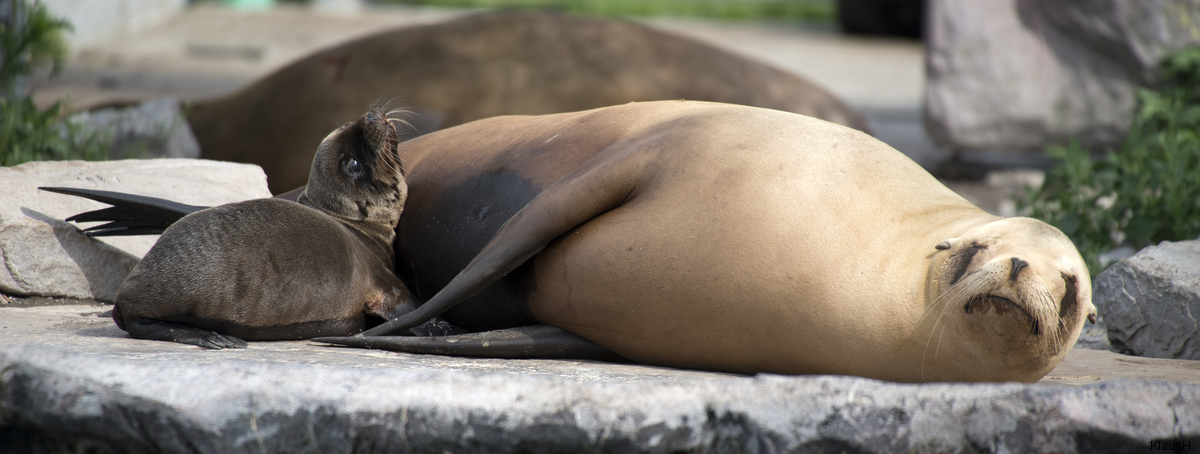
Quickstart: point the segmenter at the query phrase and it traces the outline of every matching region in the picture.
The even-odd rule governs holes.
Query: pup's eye
[[[345,161],[344,166],[346,173],[352,177],[356,178],[362,175],[363,171],[363,167],[360,162],[353,158],[350,158]]]

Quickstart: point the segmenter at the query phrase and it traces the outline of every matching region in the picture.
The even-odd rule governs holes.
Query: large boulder
[[[1059,143],[1078,137],[1086,147],[1097,148],[1117,145],[1131,124],[1138,85],[1155,82],[1157,63],[1168,51],[1200,43],[1200,2],[1171,0],[1067,0],[1045,1],[1000,0],[979,1],[931,0],[927,38],[927,82],[925,94],[925,123],[930,136],[945,150],[1016,153],[1040,150],[1049,143]]]
[[[251,165],[193,160],[161,159],[100,162],[65,161],[28,163],[13,167],[0,168],[0,185],[7,193],[0,200],[0,292],[7,295],[82,298],[113,301],[118,287],[139,260],[154,243],[158,236],[118,237],[100,241],[88,237],[63,219],[82,212],[103,208],[107,205],[85,199],[37,190],[38,186],[59,186],[117,191],[165,198],[193,205],[213,205],[270,196],[262,170]]]
[[[423,130],[446,127],[493,116],[513,114],[535,115],[583,110],[638,101],[682,99],[735,103],[800,113],[861,129],[867,127],[859,115],[827,91],[794,74],[701,42],[658,31],[632,22],[556,14],[507,12],[475,15],[438,24],[399,29],[370,36],[310,55],[228,96],[191,105],[189,121],[206,159],[254,163],[265,168],[273,192],[288,191],[306,183],[311,159],[321,139],[338,126],[395,97],[394,105],[419,108]]]
[[[1200,360],[1200,239],[1195,241],[1165,242],[1143,249],[1133,256],[1119,262],[1098,275],[1095,280],[1093,298],[1095,305],[1104,316],[1108,329],[1108,337],[1115,349],[1141,356]]]
[[[200,158],[200,146],[189,127],[178,100],[171,97],[162,97],[126,107],[104,107],[71,115],[68,121],[79,126],[86,133],[111,141],[109,156],[113,159],[140,158]]]

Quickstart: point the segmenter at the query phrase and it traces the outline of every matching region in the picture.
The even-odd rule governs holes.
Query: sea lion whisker
[[[393,108],[385,112],[385,116],[391,119],[398,119],[396,116],[404,115],[405,116],[414,116],[417,114],[415,112],[409,109],[405,108]]]
[[[412,123],[405,119],[388,116],[389,121],[396,122],[402,124],[411,130],[416,131],[416,127],[412,125]]]
[[[379,110],[384,111],[392,111],[397,109],[391,107],[399,101],[403,100],[405,97],[402,95],[397,95],[389,99]]]
[[[978,274],[982,270],[977,270],[963,276],[947,290],[937,297],[927,306],[926,310],[918,320],[916,325],[919,326],[930,313],[940,304],[944,306],[948,300],[957,300],[963,294],[968,294],[976,292],[970,287],[979,280],[972,277]],[[940,318],[946,307],[942,307],[937,318]],[[935,319],[934,325],[937,324]]]
[[[1042,325],[1049,327],[1053,326],[1049,333],[1052,345],[1059,345],[1062,340],[1062,332],[1066,325],[1062,318],[1058,316],[1058,309],[1053,295],[1044,287],[1037,292],[1038,296],[1037,300],[1042,309],[1039,313],[1042,319]]]
[[[961,277],[956,284],[951,286],[947,291],[937,297],[929,306],[920,320],[924,319],[936,304],[942,304],[940,309],[932,324],[922,357],[922,372],[928,357],[928,348],[932,342],[934,333],[938,331],[938,326],[947,310],[951,307],[947,302],[960,300],[965,295],[978,295],[987,293],[996,289],[995,279],[988,279],[986,274],[981,275],[981,269]],[[935,349],[934,360],[940,348],[941,335],[939,333],[939,341]],[[921,320],[914,326],[920,326]],[[946,325],[942,325],[943,333]]]
[[[969,287],[973,281],[969,280],[960,280],[958,283],[936,298],[929,306],[918,322],[915,326],[920,326],[925,317],[929,314],[936,305],[940,303],[941,307],[930,328],[930,333],[923,350],[921,365],[922,380],[924,376],[924,369],[928,359],[928,348],[932,342],[934,334],[937,330],[940,321],[950,306],[946,301],[957,300],[962,294],[969,294]],[[940,334],[939,336],[939,344],[935,349],[934,360],[937,356],[937,350],[940,349]],[[943,324],[943,333],[945,328]]]
[[[383,97],[386,95],[379,95],[373,102],[368,105],[368,111],[383,110],[384,106],[383,101]]]

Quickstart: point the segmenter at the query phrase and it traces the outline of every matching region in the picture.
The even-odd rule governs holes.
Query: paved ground
[[[54,97],[70,87],[76,104],[85,106],[93,96],[146,95],[172,94],[188,97],[205,97],[224,93],[316,49],[322,48],[389,28],[438,22],[471,12],[465,10],[405,7],[366,7],[356,12],[333,12],[301,7],[279,7],[270,11],[246,12],[201,5],[163,25],[76,49],[62,78],[39,86],[39,96]],[[923,51],[917,41],[845,37],[829,26],[780,23],[727,22],[679,19],[650,19],[643,22],[668,31],[692,37],[757,58],[805,76],[826,87],[855,106],[869,111],[901,111],[919,108],[923,76]]]

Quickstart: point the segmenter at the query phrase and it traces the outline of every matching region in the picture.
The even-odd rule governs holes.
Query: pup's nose
[[[1011,258],[1012,264],[1012,270],[1010,276],[1010,281],[1015,281],[1017,278],[1020,271],[1028,266],[1028,263],[1016,257]]]

